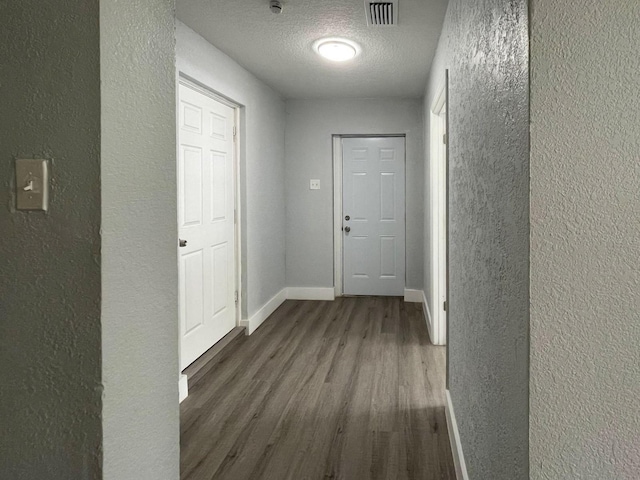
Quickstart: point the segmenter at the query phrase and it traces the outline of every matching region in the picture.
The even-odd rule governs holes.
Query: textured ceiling
[[[437,44],[448,0],[399,0],[398,26],[392,27],[367,27],[363,0],[283,0],[284,10],[280,15],[270,13],[268,0],[177,0],[177,15],[179,19],[281,94],[286,98],[391,97],[421,96],[424,92],[431,63]],[[357,42],[362,48],[360,55],[353,60],[342,64],[331,63],[317,55],[312,48],[314,41],[323,37],[343,37]]]

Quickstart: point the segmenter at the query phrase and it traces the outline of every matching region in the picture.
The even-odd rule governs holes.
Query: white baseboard
[[[431,312],[429,304],[425,294],[423,292],[423,298],[422,302],[423,306],[423,310],[425,314],[425,321],[427,325],[430,341],[435,345],[442,346],[446,345],[446,340],[443,333],[442,338],[435,338],[434,331],[434,322]]]
[[[456,474],[458,480],[469,480],[469,479],[463,454],[461,442],[452,402],[449,390],[446,390],[446,402],[445,411],[446,415],[448,432],[450,441]]]
[[[335,300],[335,291],[334,287],[329,287],[325,288],[321,287],[316,288],[314,287],[287,287],[287,299],[296,300],[320,300],[331,301]]]
[[[239,326],[245,327],[247,335],[251,335],[286,299],[299,300],[329,300],[333,301],[335,298],[335,292],[334,287],[324,288],[290,287],[283,289],[266,303],[263,307],[248,319],[241,320]]]
[[[184,399],[186,399],[188,395],[188,380],[187,375],[181,374],[180,373],[179,382],[179,400],[180,404]]]
[[[332,301],[336,299],[336,289],[333,287],[288,287],[282,290],[271,299],[249,319],[244,319],[240,321],[240,326],[246,328],[246,334],[251,335],[286,299],[295,300],[309,300]],[[405,302],[423,303],[424,293],[422,290],[404,289],[404,298]]]
[[[285,287],[273,297],[249,319],[244,319],[240,321],[240,326],[246,328],[246,334],[250,335],[274,312],[287,298],[287,290]]]
[[[423,300],[424,294],[422,290],[408,289],[404,288],[404,301],[406,302],[421,303]]]
[[[432,319],[428,302],[426,296],[424,292],[423,292],[422,298],[422,302],[423,310],[430,340],[435,345],[433,332],[432,325]]]

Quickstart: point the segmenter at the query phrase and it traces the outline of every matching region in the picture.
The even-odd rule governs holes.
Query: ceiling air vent
[[[393,26],[397,24],[398,8],[398,4],[397,0],[393,0],[384,2],[380,1],[365,0],[365,7],[368,26]]]

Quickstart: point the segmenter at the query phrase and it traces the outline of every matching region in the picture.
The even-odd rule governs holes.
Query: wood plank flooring
[[[213,364],[190,388],[188,397],[181,405],[181,478],[185,480],[284,480],[325,479],[366,480],[455,479],[444,410],[445,349],[430,344],[420,304],[407,303],[396,297],[345,297],[332,302],[310,301],[286,301],[252,336],[239,339],[212,360]]]
[[[189,389],[211,368],[215,366],[216,362],[211,361],[226,348],[232,348],[234,344],[245,336],[245,327],[235,327],[225,336],[190,365],[181,372],[187,376],[188,380]]]

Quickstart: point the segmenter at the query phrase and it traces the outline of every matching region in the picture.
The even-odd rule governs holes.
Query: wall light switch
[[[320,189],[320,180],[318,179],[311,179],[310,182],[310,187],[308,187],[312,190],[316,190]]]
[[[48,161],[41,159],[16,159],[16,189],[17,209],[22,210],[41,210],[46,211],[48,208],[49,186],[49,182]]]

